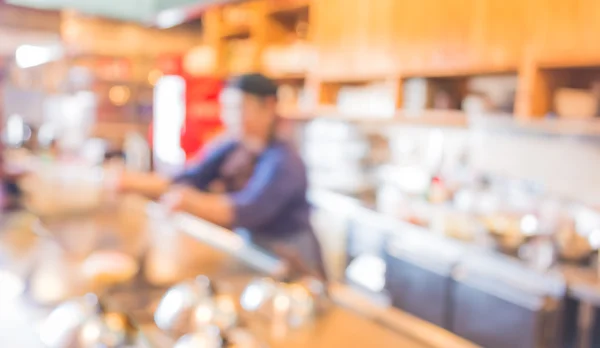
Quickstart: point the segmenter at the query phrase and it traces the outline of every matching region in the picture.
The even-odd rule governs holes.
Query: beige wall
[[[491,131],[473,132],[472,142],[470,148],[474,167],[490,172],[513,177],[531,179],[542,184],[549,191],[565,197],[579,200],[596,205],[600,205],[600,138],[592,139],[529,134],[518,135]]]

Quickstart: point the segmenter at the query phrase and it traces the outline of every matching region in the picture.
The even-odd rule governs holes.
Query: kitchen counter
[[[312,204],[327,218],[338,217],[338,223],[349,235],[337,239],[351,240],[362,247],[366,242],[376,240],[380,242],[369,246],[369,252],[376,253],[383,259],[385,255],[384,249],[389,251],[390,240],[400,244],[412,241],[408,244],[427,245],[417,252],[420,260],[428,262],[438,257],[427,257],[423,249],[438,255],[440,250],[457,249],[462,250],[457,258],[444,264],[460,272],[449,273],[448,277],[458,274],[462,277],[466,266],[479,265],[485,260],[493,260],[493,265],[479,272],[483,278],[493,278],[491,288],[487,290],[497,295],[500,285],[511,290],[537,289],[538,293],[544,294],[560,305],[561,310],[556,314],[566,321],[564,330],[560,330],[557,341],[564,338],[567,344],[577,341],[578,347],[586,347],[596,346],[600,340],[600,335],[594,335],[597,330],[597,316],[600,311],[600,277],[597,271],[591,267],[566,263],[562,263],[545,270],[532,267],[519,258],[499,252],[484,243],[459,240],[437,234],[425,227],[413,225],[369,208],[358,200],[336,193],[325,191],[313,191],[310,196]],[[545,281],[537,281],[534,287],[526,284],[536,277]],[[353,249],[347,249],[348,255],[352,256]],[[359,249],[360,254],[366,252]],[[386,291],[385,296],[391,296]],[[397,289],[393,291],[403,292]],[[352,227],[361,226],[357,229]]]
[[[20,279],[25,288],[22,293],[0,294],[0,300],[13,302],[14,314],[4,311],[0,323],[0,342],[15,346],[35,348],[42,345],[36,340],[38,325],[56,303],[92,291],[99,293],[108,304],[129,313],[158,348],[172,346],[173,339],[160,332],[152,323],[152,313],[158,301],[170,285],[199,274],[204,274],[239,292],[251,277],[280,273],[285,269],[281,262],[244,244],[230,232],[182,214],[170,219],[157,217],[156,207],[137,197],[126,197],[112,203],[110,209],[105,209],[93,214],[44,221],[34,234],[31,227],[37,219],[28,212],[19,212],[5,217],[0,223],[0,269],[9,275]],[[252,331],[272,347],[423,347],[466,348],[472,345],[443,330],[397,311],[372,305],[368,300],[340,284],[333,284],[332,289],[334,304],[331,310],[310,325],[281,334],[261,320],[246,320]],[[118,250],[134,257],[141,264],[141,271],[131,282],[116,287],[103,288],[86,279],[81,270],[82,261],[95,250]],[[149,211],[152,219],[147,218]]]

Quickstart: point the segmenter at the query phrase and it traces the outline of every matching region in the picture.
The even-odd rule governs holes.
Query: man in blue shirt
[[[304,272],[324,278],[325,274],[320,247],[310,225],[310,207],[306,197],[308,183],[304,163],[291,144],[277,137],[276,132],[278,117],[276,112],[277,100],[277,85],[261,74],[250,74],[234,79],[221,95],[222,115],[230,136],[212,144],[203,159],[172,180],[157,178],[124,177],[121,185],[126,189],[131,189],[157,195],[163,194],[163,201],[170,209],[186,211],[206,220],[247,235],[253,243],[285,258]]]

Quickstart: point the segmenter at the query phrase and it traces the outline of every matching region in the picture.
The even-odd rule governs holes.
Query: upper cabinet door
[[[536,59],[542,64],[557,65],[600,64],[600,47],[597,42],[600,31],[600,22],[597,18],[600,14],[600,1],[594,0],[563,1],[559,0],[529,0],[528,18],[532,19],[531,34],[531,43],[533,47]]]
[[[338,77],[343,78],[366,77],[391,73],[395,65],[392,46],[395,0],[329,0],[327,1],[313,1],[311,13],[312,38],[318,52],[319,64],[315,68],[317,74],[326,77]]]

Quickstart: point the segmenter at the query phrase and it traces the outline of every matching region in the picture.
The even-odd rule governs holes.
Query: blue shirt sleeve
[[[271,150],[264,154],[257,164],[253,174],[246,186],[240,191],[230,194],[234,207],[234,220],[233,227],[239,227],[251,229],[264,225],[284,209],[289,201],[299,194],[304,194],[305,182],[303,175],[303,168],[298,168],[293,156],[282,148],[271,149]]]
[[[228,153],[235,147],[235,142],[229,141],[215,146],[207,153],[206,157],[201,160],[197,163],[187,168],[173,179],[174,184],[175,183],[191,185],[202,191],[206,191],[211,182],[219,176],[219,170]]]

